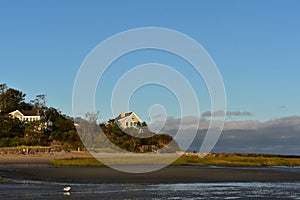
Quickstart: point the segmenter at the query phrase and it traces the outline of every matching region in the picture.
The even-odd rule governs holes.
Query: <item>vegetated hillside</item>
[[[77,125],[77,129],[81,139],[87,149],[98,152],[120,152],[120,149],[130,152],[142,153],[153,152],[162,153],[171,152],[175,152],[180,150],[177,144],[170,135],[164,134],[156,134],[148,130],[147,126],[139,126],[136,128],[129,128],[124,130],[120,129],[118,125],[115,120],[109,120],[107,123],[97,124],[95,118],[86,120],[86,119],[77,118],[75,121]]]
[[[14,147],[23,145],[30,146],[42,146],[61,145],[66,150],[85,149],[85,147],[94,149],[97,148],[108,148],[112,147],[111,142],[121,149],[132,152],[174,152],[180,149],[171,136],[164,134],[156,134],[149,131],[146,126],[142,126],[138,129],[134,128],[122,131],[112,119],[107,123],[98,125],[96,114],[91,122],[90,118],[93,114],[89,113],[85,114],[87,119],[75,119],[76,123],[80,125],[75,128],[74,123],[74,119],[66,115],[63,115],[58,109],[46,106],[46,95],[37,95],[36,98],[29,103],[25,102],[25,93],[14,89],[8,88],[6,84],[0,84],[0,147]],[[21,121],[17,118],[13,118],[9,113],[16,110],[22,111],[37,110],[43,114],[43,118],[38,121]]]
[[[8,88],[6,84],[0,84],[0,147],[14,147],[23,145],[30,146],[41,146],[62,145],[65,150],[76,149],[79,147],[83,149],[83,146],[73,123],[73,119],[63,114],[58,110],[54,108],[46,106],[46,95],[37,95],[35,99],[30,101],[29,103],[25,102],[25,94],[22,92],[12,88]],[[33,110],[38,111],[43,114],[43,118],[38,121],[21,121],[17,118],[13,118],[9,113],[16,110],[23,111],[31,111]]]
[[[100,125],[104,133],[111,142],[120,148],[127,151],[141,153],[152,152],[169,153],[178,151],[180,149],[177,143],[173,139],[170,135],[164,134],[156,134],[148,130],[147,126],[143,127],[133,128],[128,128],[124,131],[120,129],[116,122],[111,120],[107,123]]]

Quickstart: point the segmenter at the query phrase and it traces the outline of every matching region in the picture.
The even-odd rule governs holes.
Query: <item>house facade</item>
[[[125,113],[126,112],[121,112],[121,114],[116,118],[115,119],[117,122],[120,128],[124,129],[132,127],[136,127],[139,121],[140,124],[141,122],[141,121],[139,117],[133,112]]]
[[[39,121],[43,116],[43,114],[38,111],[40,110],[26,110],[18,111],[20,110],[16,110],[14,111],[10,113],[9,113],[12,117],[17,118],[21,121],[23,122],[26,121]]]

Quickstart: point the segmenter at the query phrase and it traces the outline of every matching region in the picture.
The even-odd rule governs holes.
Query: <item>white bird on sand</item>
[[[71,187],[67,187],[63,188],[63,191],[68,192],[71,190]]]

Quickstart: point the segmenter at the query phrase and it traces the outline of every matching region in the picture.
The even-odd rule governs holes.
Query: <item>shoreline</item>
[[[29,183],[32,181],[68,183],[73,184],[126,184],[130,183],[139,184],[157,184],[180,183],[209,183],[232,182],[289,182],[300,181],[300,167],[239,167],[187,166],[169,166],[153,172],[143,173],[129,173],[121,172],[106,166],[53,166],[49,163],[54,159],[77,158],[91,158],[92,156],[87,152],[70,152],[68,153],[55,153],[43,154],[23,155],[11,156],[13,155],[0,156],[0,176],[5,180],[27,181]]]
[[[118,171],[105,166],[91,167],[39,167],[18,167],[17,168],[5,167],[0,167],[0,176],[5,180],[15,180],[15,182],[23,182],[27,184],[33,182],[61,183],[78,184],[160,184],[183,183],[210,183],[233,182],[296,182],[300,181],[300,170],[299,168],[291,170],[285,169],[265,168],[251,168],[229,167],[210,167],[188,166],[169,166],[154,172],[142,173],[127,173]]]

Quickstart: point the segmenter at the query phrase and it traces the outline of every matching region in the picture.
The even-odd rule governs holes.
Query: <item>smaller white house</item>
[[[26,110],[18,111],[20,110],[16,110],[14,111],[10,113],[9,113],[12,117],[17,118],[21,121],[23,122],[26,121],[38,121],[43,117],[43,113],[39,112],[39,110]]]
[[[132,127],[136,127],[139,121],[141,124],[141,121],[139,117],[133,112],[125,113],[126,112],[121,112],[121,114],[116,118],[115,119],[119,125],[119,127],[124,129]]]

